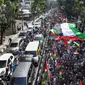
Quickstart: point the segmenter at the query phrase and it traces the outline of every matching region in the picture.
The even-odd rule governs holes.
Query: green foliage
[[[1,35],[1,44],[2,42],[2,38],[5,31],[5,30],[11,26],[11,24],[15,23],[15,17],[17,13],[18,6],[18,2],[17,4],[18,0],[0,0],[0,25],[1,29],[0,27]]]
[[[44,11],[45,5],[45,1],[47,0],[38,0],[37,2],[33,2],[32,5],[32,11],[34,14],[35,10],[37,13],[42,13]]]
[[[0,0],[0,7],[4,2],[4,0]]]
[[[84,17],[85,14],[83,12],[85,9],[85,0],[58,0],[58,2],[61,8],[62,5],[64,8],[65,13],[67,13],[67,16],[70,16],[68,17],[73,16],[75,17],[82,16]]]

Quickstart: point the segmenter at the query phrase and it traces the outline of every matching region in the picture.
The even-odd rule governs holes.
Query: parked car
[[[0,77],[4,77],[8,75],[10,75],[11,71],[14,61],[14,59],[15,59],[13,54],[11,53],[6,53],[1,56],[0,57]]]

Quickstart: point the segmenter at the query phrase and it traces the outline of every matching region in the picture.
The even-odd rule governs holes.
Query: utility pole
[[[23,9],[21,9],[22,13],[22,31],[23,29]]]

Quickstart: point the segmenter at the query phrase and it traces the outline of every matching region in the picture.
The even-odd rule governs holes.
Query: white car
[[[12,41],[8,49],[9,52],[16,54],[16,52],[20,49],[21,49],[24,44],[24,40],[22,38],[18,38],[14,41]]]
[[[14,55],[11,53],[6,53],[1,56],[0,57],[0,77],[5,77],[6,75],[10,75],[11,71],[14,61]]]
[[[33,32],[34,28],[31,22],[29,25],[28,23],[28,27],[27,31],[29,32]]]

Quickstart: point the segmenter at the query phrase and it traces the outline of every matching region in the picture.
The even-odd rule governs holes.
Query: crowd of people
[[[50,84],[51,85],[84,85],[85,83],[85,41],[78,41],[80,40],[75,41],[69,40],[67,45],[65,44],[63,40],[59,40],[57,41],[48,39],[47,47],[46,48],[46,52],[48,64],[48,73],[50,76],[48,79],[48,80]]]
[[[46,57],[45,62],[47,61],[48,70],[47,73],[48,76],[47,77],[45,80],[44,84],[42,85],[85,85],[85,40],[77,40],[67,39],[69,40],[63,39],[55,40],[55,38],[54,40],[55,36],[51,36],[50,32],[48,35],[48,39],[46,43],[45,44],[45,53]],[[61,22],[62,24],[63,17],[61,16],[62,14],[62,13],[60,14]],[[49,18],[52,22],[53,19],[55,19],[56,15],[55,17],[51,17]],[[51,30],[55,25],[56,24],[52,24],[50,27]],[[58,10],[54,13],[58,14],[59,12]],[[54,21],[57,23],[59,23],[56,20]],[[56,19],[58,20],[58,16],[59,17],[58,15]],[[59,34],[59,35],[56,36],[63,36]]]

